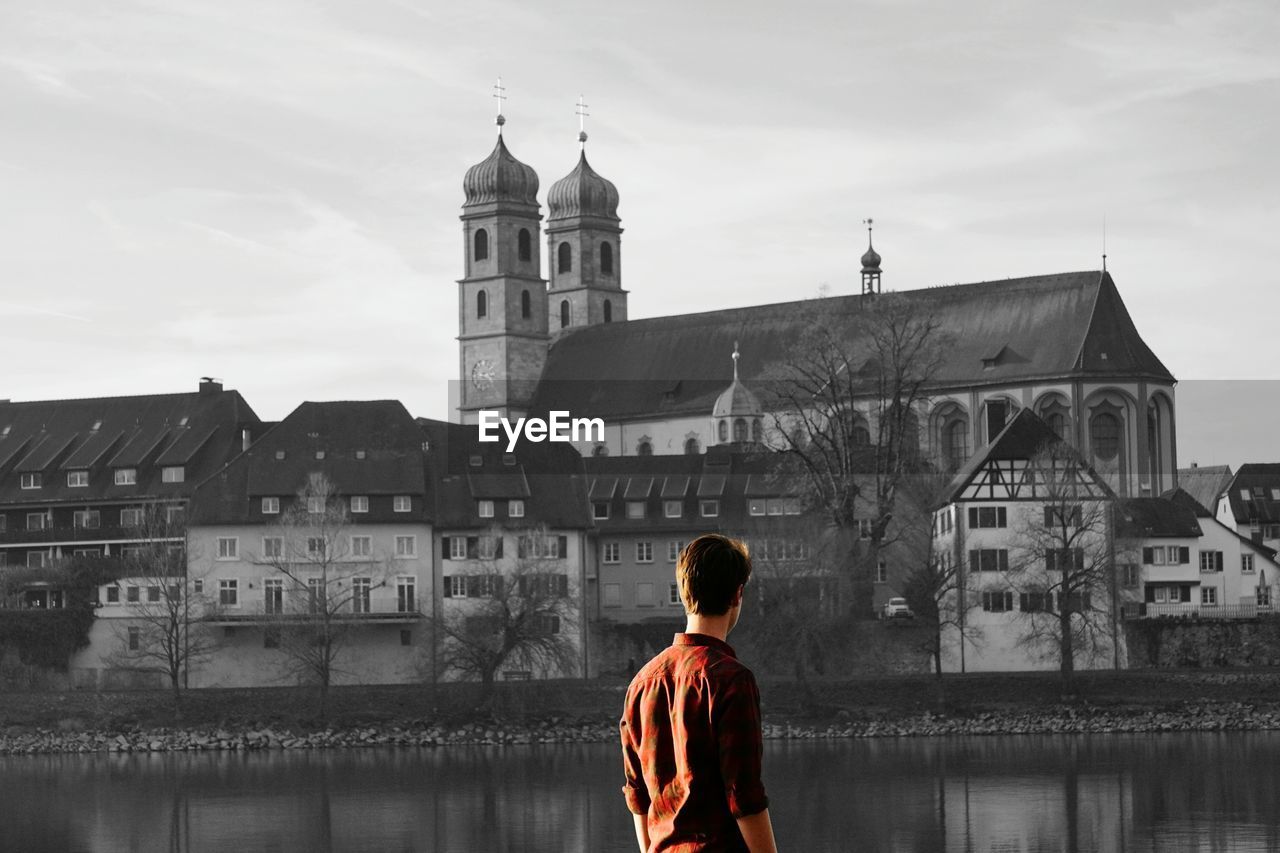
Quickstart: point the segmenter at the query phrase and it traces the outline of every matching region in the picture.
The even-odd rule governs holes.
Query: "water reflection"
[[[630,851],[635,848],[620,794],[617,750],[610,744],[526,748],[14,757],[0,760],[0,850],[43,851],[428,851],[443,853],[483,851]],[[766,769],[776,825],[785,850],[938,851],[1026,853],[1280,850],[1280,734],[1276,733],[773,742],[767,745]]]

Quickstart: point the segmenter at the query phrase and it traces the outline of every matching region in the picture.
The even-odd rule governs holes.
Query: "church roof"
[[[519,161],[509,152],[500,134],[494,149],[486,159],[468,169],[464,177],[463,186],[466,199],[463,207],[493,203],[513,203],[537,207],[538,178],[533,168]]]
[[[594,417],[620,419],[682,414],[704,415],[732,378],[732,367],[722,356],[741,340],[745,346],[740,372],[743,380],[758,383],[784,366],[797,341],[817,317],[855,333],[868,304],[864,300],[885,297],[847,295],[589,326],[565,331],[553,341],[533,404],[534,410],[561,409]],[[1007,383],[1045,377],[1130,377],[1172,382],[1173,376],[1143,342],[1108,272],[1088,271],[904,291],[895,294],[934,314],[947,345],[936,382],[943,387]]]

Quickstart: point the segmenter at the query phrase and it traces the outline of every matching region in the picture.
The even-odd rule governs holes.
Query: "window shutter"
[[[1043,508],[1044,514],[1044,525],[1051,528],[1054,524],[1054,514],[1052,506],[1046,506]]]
[[[495,598],[501,598],[504,596],[505,580],[503,576],[499,575],[495,575],[493,578],[493,594]]]
[[[528,588],[527,577],[524,575],[520,575],[517,580],[517,586],[518,594],[523,597],[528,594]]]
[[[495,558],[503,558],[503,548],[504,536],[497,536],[496,539],[494,554]]]
[[[976,507],[971,507],[968,511],[968,519],[970,529],[978,527],[978,511]]]
[[[1144,565],[1153,565],[1153,548],[1149,547],[1144,547],[1142,550],[1142,561]]]
[[[563,596],[568,596],[568,576],[565,574],[559,574],[557,577],[558,595]]]
[[[1007,511],[1005,507],[997,507],[997,526],[1001,528],[1007,527]]]
[[[1154,603],[1155,599],[1155,587],[1151,585],[1146,585],[1144,592],[1144,600],[1149,603]]]
[[[567,536],[557,536],[557,542],[558,552],[556,556],[561,559],[565,558],[567,554]]]
[[[523,559],[528,558],[528,538],[525,536],[520,536],[517,543],[518,547],[518,558]],[[523,593],[523,583],[520,587]]]
[[[1051,548],[1046,550],[1045,558],[1046,566],[1046,570],[1049,572],[1053,572],[1057,570],[1056,549]]]
[[[1178,554],[1178,562],[1182,564],[1189,564],[1190,560],[1189,553],[1189,546],[1182,546],[1177,548]]]
[[[451,544],[450,537],[446,536],[441,538],[442,548],[441,559],[451,559]]]
[[[975,549],[969,551],[969,556],[970,572],[974,572],[981,571],[980,558],[980,552]]]
[[[452,597],[452,576],[442,576],[442,582],[443,586],[442,597]],[[449,541],[446,537],[445,542]]]
[[[1191,601],[1191,585],[1183,585],[1180,590],[1181,594],[1181,601],[1188,603]]]
[[[1002,549],[997,551],[998,566],[1000,571],[1005,572],[1009,571],[1008,558],[1008,550]]]
[[[466,551],[468,559],[477,559],[479,551],[478,547],[479,537],[466,537]]]

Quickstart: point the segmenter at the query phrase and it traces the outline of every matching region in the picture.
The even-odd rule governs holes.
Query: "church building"
[[[714,446],[757,439],[770,420],[764,385],[784,366],[815,318],[853,340],[881,292],[882,258],[870,245],[863,258],[861,293],[630,320],[623,281],[618,189],[588,164],[583,133],[578,163],[546,193],[547,221],[543,232],[536,171],[515,158],[506,145],[499,116],[499,135],[492,153],[465,173],[462,215],[466,252],[459,288],[460,421],[471,424],[483,408],[519,415],[560,410],[605,421],[605,437],[578,446],[583,455],[699,454]],[[1155,496],[1177,486],[1174,378],[1142,338],[1106,268],[901,291],[896,295],[936,323],[940,358],[925,400],[914,413],[920,449],[945,470],[955,470],[1025,408],[1078,448],[1120,496]],[[865,413],[868,440],[876,434],[875,407],[868,402]],[[538,246],[545,235],[548,260],[545,278]],[[732,412],[721,405],[731,389]]]

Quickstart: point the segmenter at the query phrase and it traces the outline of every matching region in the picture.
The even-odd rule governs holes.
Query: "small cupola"
[[[861,258],[862,294],[879,293],[881,288],[881,256],[875,250],[872,244],[872,230],[873,220],[869,218],[863,222],[867,225],[868,237],[868,248]]]
[[[763,437],[763,407],[757,395],[740,381],[738,364],[740,357],[739,347],[735,341],[733,355],[733,380],[729,387],[717,397],[712,413],[713,432],[719,444],[749,445],[762,443]]]

